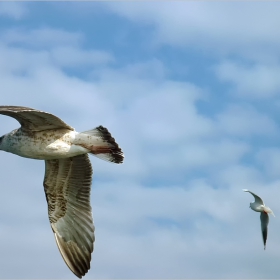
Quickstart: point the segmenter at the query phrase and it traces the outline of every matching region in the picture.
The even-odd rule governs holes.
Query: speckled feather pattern
[[[75,275],[80,278],[86,274],[90,268],[91,255],[94,247],[94,227],[90,202],[90,194],[92,178],[92,168],[87,153],[91,153],[100,158],[116,163],[122,163],[124,157],[122,151],[107,129],[102,126],[100,126],[92,130],[81,133],[76,132],[73,128],[54,115],[27,107],[11,106],[0,106],[0,114],[12,117],[19,121],[21,127],[0,137],[0,150],[8,152],[24,157],[45,160],[45,167],[44,188],[48,205],[48,212],[50,224],[55,236],[55,239],[60,252],[66,264]]]

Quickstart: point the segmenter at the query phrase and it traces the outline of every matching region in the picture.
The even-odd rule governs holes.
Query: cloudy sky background
[[[55,114],[80,132],[102,125],[108,128],[125,153],[124,165],[116,165],[91,157],[94,170],[92,193],[92,206],[96,229],[96,241],[90,271],[84,279],[129,278],[280,278],[280,126],[280,31],[279,2],[136,2],[83,2],[8,3],[0,2],[0,100],[2,105],[19,105],[31,107]],[[1,175],[0,218],[0,278],[60,278],[77,279],[64,263],[56,246],[47,215],[47,206],[43,189],[44,162],[22,158],[2,152],[0,161]],[[253,198],[250,194],[241,192],[244,187],[260,195],[275,214],[276,218],[271,217],[266,251],[263,251],[259,215],[248,208]],[[16,120],[0,115],[0,134],[4,134],[19,126]]]

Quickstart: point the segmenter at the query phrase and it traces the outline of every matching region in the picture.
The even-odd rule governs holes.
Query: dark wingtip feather
[[[115,163],[119,164],[123,163],[124,157],[123,153],[121,149],[118,145],[115,140],[111,135],[109,131],[105,127],[101,126],[100,126],[95,129],[99,132],[99,134],[103,141],[109,144],[110,148],[110,161]]]

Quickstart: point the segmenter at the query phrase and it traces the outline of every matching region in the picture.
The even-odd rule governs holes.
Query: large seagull
[[[94,227],[90,202],[90,194],[92,178],[92,169],[88,154],[92,154],[102,159],[119,164],[123,162],[124,157],[122,151],[107,129],[101,126],[91,130],[80,133],[57,117],[49,113],[26,107],[14,106],[0,106],[0,114],[9,116],[15,118],[22,126],[0,137],[0,150],[12,153],[23,157],[42,160],[45,160],[45,174],[43,183],[47,202],[49,219],[56,242],[60,252],[66,264],[75,275],[80,278],[86,274],[90,268],[91,255],[94,247]]]

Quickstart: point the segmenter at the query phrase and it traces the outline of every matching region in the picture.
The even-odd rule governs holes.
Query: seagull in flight
[[[250,191],[246,189],[243,189],[244,192],[248,192],[252,194],[254,196],[255,200],[254,202],[250,203],[250,205],[249,207],[253,210],[257,212],[261,212],[260,217],[261,222],[262,238],[263,236],[264,250],[266,247],[266,243],[268,230],[269,216],[268,214],[272,214],[275,218],[275,216],[272,210],[264,204],[263,200],[257,195]]]
[[[20,123],[21,127],[10,132],[0,137],[0,150],[15,154],[22,157],[30,158],[45,161],[45,174],[43,183],[48,207],[48,214],[51,227],[59,250],[65,262],[69,268],[77,277],[81,278],[87,273],[90,268],[91,255],[93,251],[95,238],[94,233],[94,226],[90,201],[90,196],[92,177],[92,167],[87,153],[92,154],[102,159],[119,164],[123,162],[124,156],[122,151],[107,129],[102,126],[99,126],[91,130],[80,133],[57,117],[49,113],[26,107],[14,106],[0,106],[0,114],[13,117]]]

